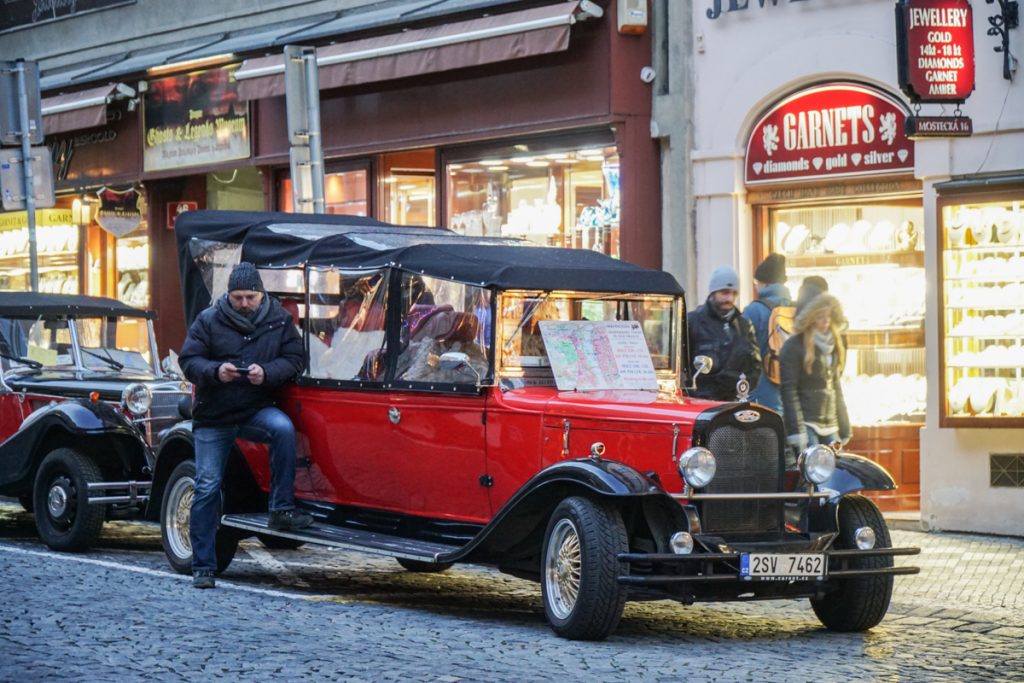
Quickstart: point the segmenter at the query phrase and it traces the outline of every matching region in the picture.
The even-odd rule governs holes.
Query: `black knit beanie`
[[[230,275],[227,288],[229,292],[238,290],[263,291],[263,285],[261,277],[255,266],[250,262],[243,261],[234,267]]]
[[[756,280],[766,284],[784,283],[787,280],[785,256],[777,253],[772,253],[761,262],[756,268],[754,272],[754,277]]]

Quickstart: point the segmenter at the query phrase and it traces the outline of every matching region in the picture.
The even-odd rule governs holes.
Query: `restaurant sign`
[[[248,158],[251,154],[247,103],[239,99],[234,74],[239,65],[150,80],[144,101],[144,141],[143,160],[145,172],[201,165],[207,165]]]
[[[747,184],[824,179],[910,172],[914,166],[914,145],[905,135],[906,108],[899,100],[883,91],[859,83],[838,82],[813,87],[793,94],[774,105],[757,121],[748,140],[745,161],[745,180]]]
[[[900,0],[896,6],[896,31],[899,86],[914,103],[963,103],[975,89],[975,73],[972,8],[968,0]]]

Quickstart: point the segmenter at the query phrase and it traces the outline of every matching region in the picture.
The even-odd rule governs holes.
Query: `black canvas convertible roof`
[[[588,250],[539,247],[522,240],[461,236],[447,229],[397,226],[362,217],[323,215],[218,211],[195,211],[181,214],[175,222],[187,315],[190,320],[209,303],[209,294],[195,263],[198,246],[211,243],[242,246],[241,258],[262,267],[288,268],[308,265],[360,270],[387,267],[499,289],[564,290],[680,295],[684,292],[674,277],[666,272],[644,268]]]
[[[155,318],[155,313],[132,307],[114,299],[81,295],[53,294],[30,292],[0,292],[0,316],[11,317],[64,316],[82,317],[87,316],[118,316]]]

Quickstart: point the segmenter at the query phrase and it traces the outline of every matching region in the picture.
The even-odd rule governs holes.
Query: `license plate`
[[[740,575],[744,578],[779,579],[788,578],[815,577],[823,577],[826,572],[826,562],[824,553],[779,554],[757,553],[743,553],[741,556]]]

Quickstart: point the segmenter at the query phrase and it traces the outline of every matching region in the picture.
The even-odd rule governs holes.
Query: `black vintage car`
[[[107,298],[33,293],[0,293],[0,495],[17,497],[28,511],[34,511],[40,537],[52,550],[84,551],[96,542],[105,519],[138,517],[145,514],[161,431],[181,420],[179,403],[190,396],[192,387],[160,369],[152,324],[153,314]]]

